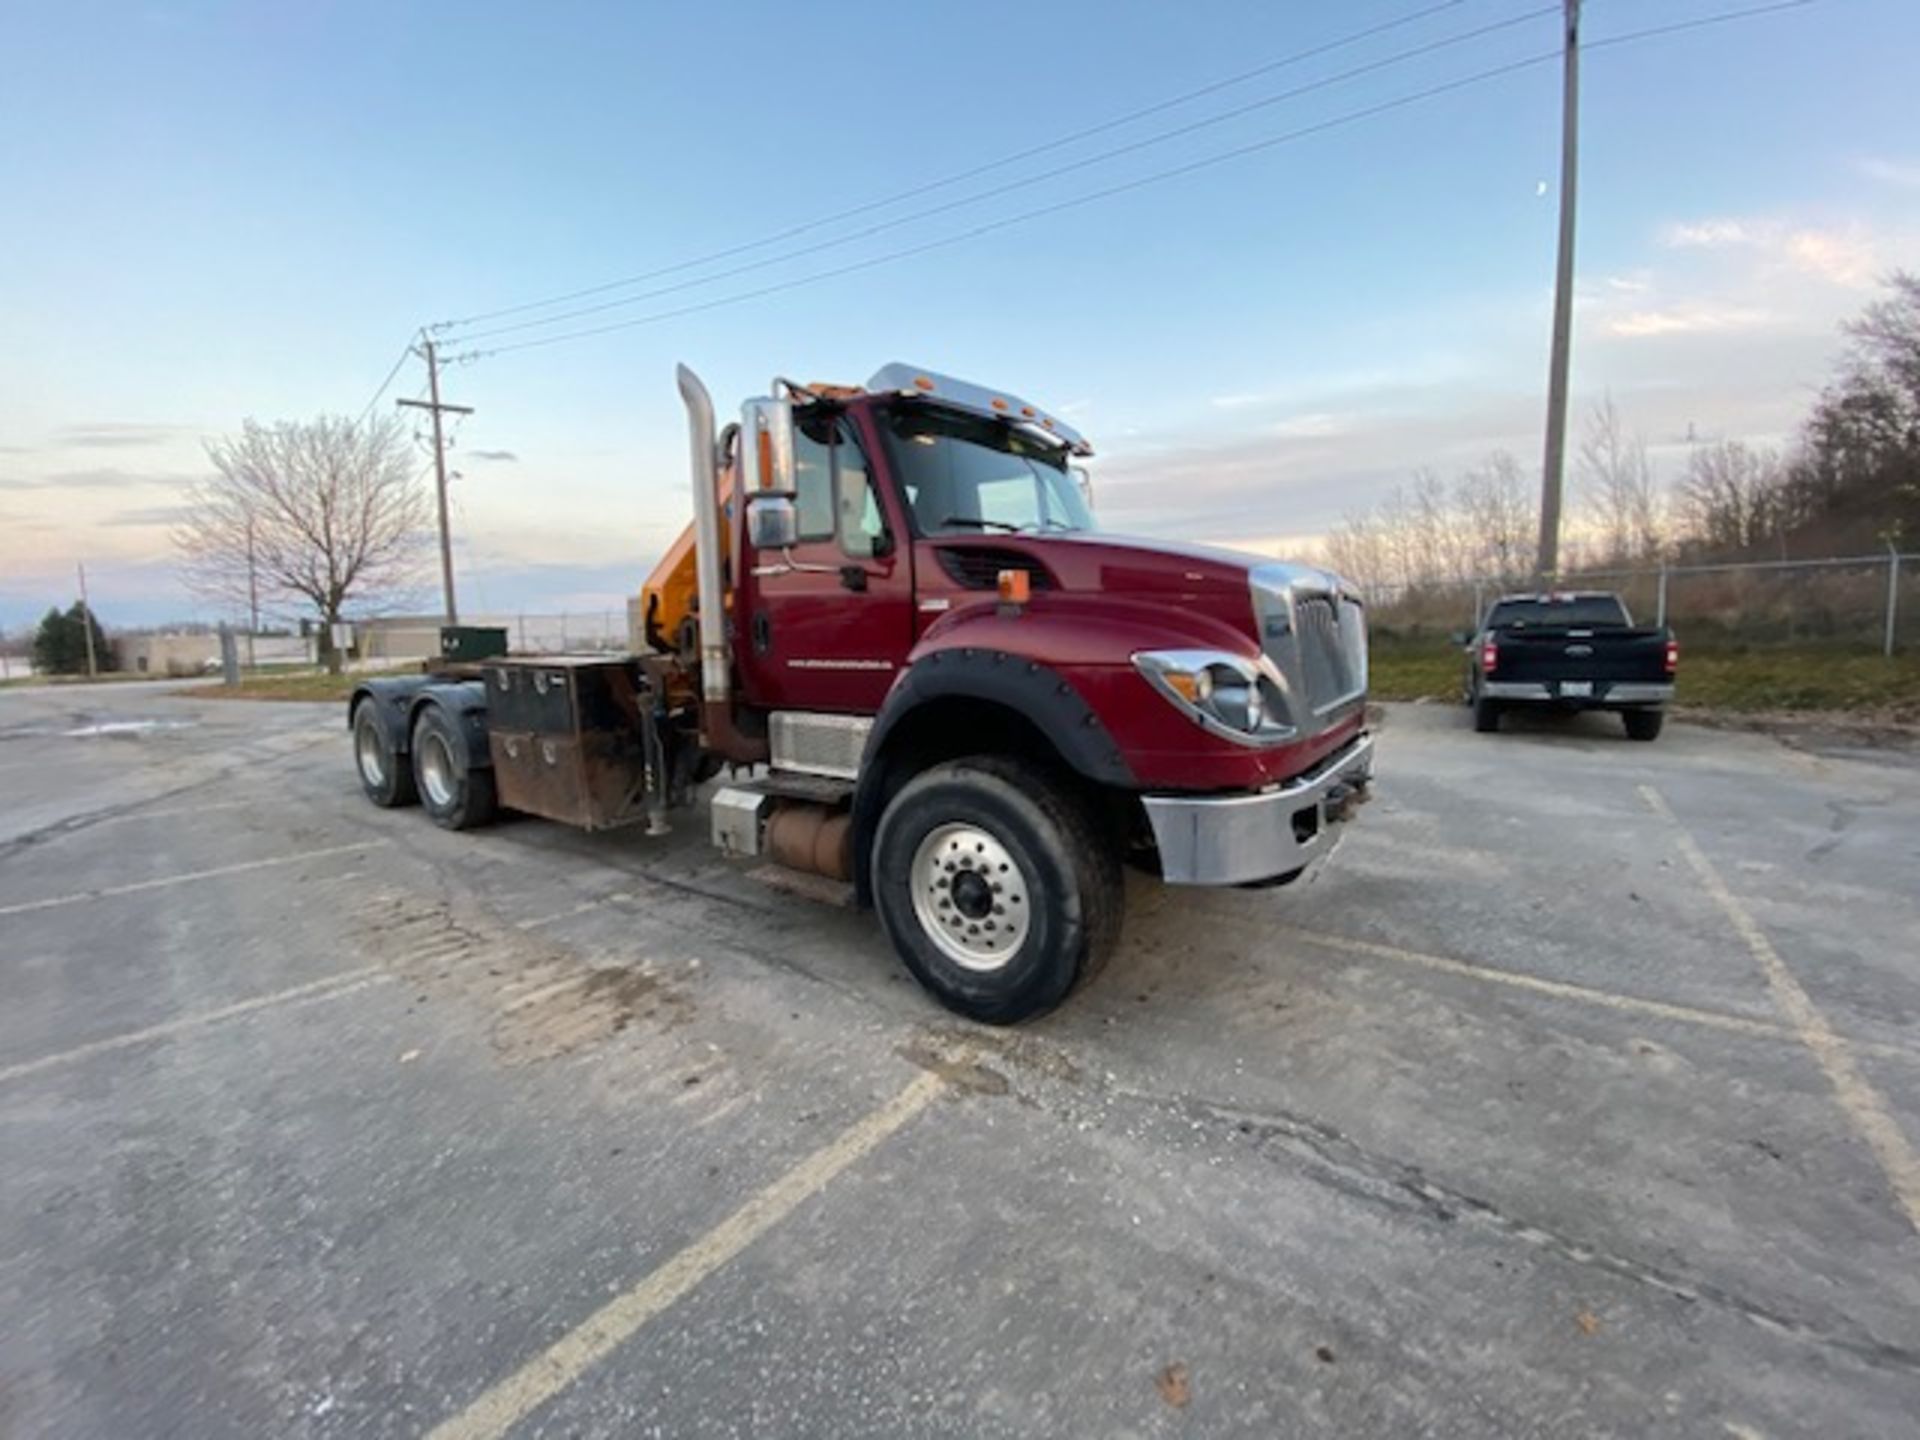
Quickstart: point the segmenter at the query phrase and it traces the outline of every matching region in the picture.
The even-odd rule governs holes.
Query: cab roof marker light
[[[867,382],[866,392],[879,395],[915,396],[962,413],[1013,421],[1026,420],[1053,441],[1080,455],[1091,455],[1092,448],[1083,435],[1065,423],[1044,415],[1036,406],[1006,392],[991,390],[967,381],[896,362],[880,368]]]

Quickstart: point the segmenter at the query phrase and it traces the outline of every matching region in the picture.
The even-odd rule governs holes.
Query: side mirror
[[[1472,637],[1466,631],[1454,631],[1449,634],[1449,643],[1459,647],[1466,647],[1470,642]]]
[[[784,551],[798,542],[798,514],[792,499],[783,494],[750,492],[747,500],[746,519],[749,544],[758,551]]]
[[[744,492],[749,498],[764,493],[791,497],[797,490],[792,403],[784,398],[759,398],[747,401],[743,406],[740,436],[740,452]]]

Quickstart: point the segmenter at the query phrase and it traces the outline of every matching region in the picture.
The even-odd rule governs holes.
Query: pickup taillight
[[[1665,648],[1664,665],[1665,673],[1670,676],[1677,672],[1679,649],[1677,639],[1669,638],[1666,642]]]
[[[1490,674],[1494,672],[1498,661],[1498,648],[1496,638],[1489,636],[1483,643],[1480,653],[1480,667],[1483,674]]]

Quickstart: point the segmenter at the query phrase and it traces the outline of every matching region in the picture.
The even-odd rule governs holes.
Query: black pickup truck
[[[1636,627],[1619,596],[1604,591],[1504,595],[1490,607],[1478,632],[1466,640],[1466,695],[1477,731],[1496,732],[1502,712],[1515,706],[1545,706],[1568,711],[1594,709],[1618,711],[1631,740],[1651,741],[1661,733],[1665,706],[1673,696],[1679,646],[1666,626]]]

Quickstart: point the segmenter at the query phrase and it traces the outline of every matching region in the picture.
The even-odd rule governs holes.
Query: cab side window
[[[796,507],[801,542],[839,539],[842,550],[852,558],[870,558],[884,549],[885,525],[867,462],[851,423],[843,417],[817,415],[803,417],[796,426],[795,443]]]

